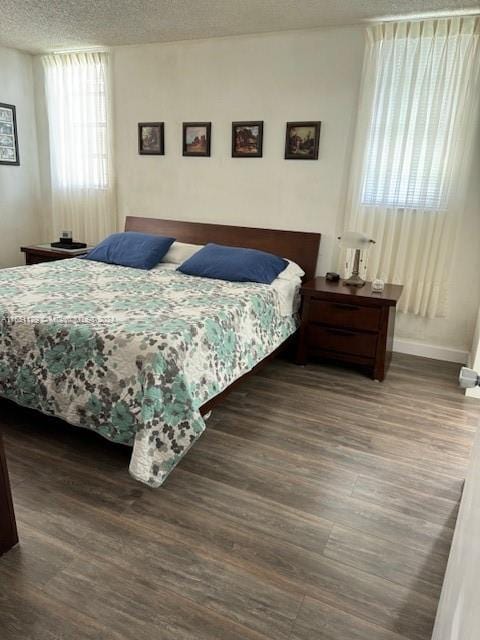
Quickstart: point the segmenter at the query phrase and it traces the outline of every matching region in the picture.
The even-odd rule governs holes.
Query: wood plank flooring
[[[480,402],[465,398],[457,386],[458,365],[396,355],[386,381],[379,385],[359,373],[331,365],[311,364],[304,369],[279,359],[239,387],[212,415],[205,433],[160,490],[150,490],[128,476],[129,450],[91,433],[0,401],[0,425],[3,430],[16,508],[21,545],[0,559],[0,637],[4,640],[312,640],[426,640],[430,638],[474,431],[480,421]]]

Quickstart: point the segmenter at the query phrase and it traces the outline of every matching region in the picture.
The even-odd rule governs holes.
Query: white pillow
[[[284,317],[290,316],[298,311],[300,303],[300,299],[299,292],[301,284],[301,280],[299,276],[288,279],[277,277],[269,286],[276,292],[279,303],[280,314]]]
[[[278,278],[291,281],[295,281],[300,278],[301,279],[305,274],[305,273],[298,264],[290,260],[286,259],[288,263],[287,267],[278,275]]]
[[[301,284],[301,278],[305,275],[304,272],[298,264],[287,259],[288,265],[269,286],[275,290],[279,301],[280,313],[284,317],[292,315],[298,311],[300,303],[300,299],[299,292]]]
[[[167,253],[164,256],[161,261],[161,263],[166,263],[181,264],[192,256],[205,245],[199,245],[179,242],[175,241],[171,246]]]

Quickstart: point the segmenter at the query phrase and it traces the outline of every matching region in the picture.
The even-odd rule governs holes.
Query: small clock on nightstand
[[[403,286],[386,284],[382,292],[373,292],[370,282],[361,288],[349,287],[341,282],[331,282],[322,277],[318,277],[304,284],[301,289],[302,301],[302,315],[296,357],[297,364],[305,364],[310,355],[365,366],[373,378],[380,381],[384,379],[390,362],[393,340],[396,305],[403,290]]]

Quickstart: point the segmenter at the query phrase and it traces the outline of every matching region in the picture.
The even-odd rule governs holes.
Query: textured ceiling
[[[0,0],[0,45],[23,49],[34,53],[62,49],[91,46],[107,46],[170,41],[339,25],[353,24],[374,18],[415,13],[461,10],[479,6],[480,0]]]

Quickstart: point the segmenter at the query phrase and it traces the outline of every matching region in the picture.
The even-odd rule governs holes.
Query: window
[[[451,150],[455,113],[462,84],[461,64],[471,40],[469,34],[426,32],[417,24],[403,34],[397,32],[394,37],[385,37],[374,45],[376,66],[373,95],[372,112],[365,148],[363,179],[361,185],[361,201],[362,205],[421,210],[442,210],[446,208],[450,183],[450,164],[448,160]]]
[[[110,185],[107,93],[107,68],[105,54],[97,53],[80,53],[49,56],[45,57],[46,88],[49,116],[52,163],[52,180],[57,190],[80,189],[107,189]]]
[[[377,242],[368,255],[367,279],[381,278],[404,287],[397,309],[424,317],[443,317],[447,310],[448,273],[451,265],[457,223],[462,211],[471,163],[480,92],[480,19],[475,16],[456,16],[447,18],[378,23],[368,27],[356,133],[345,214],[345,229],[365,232]]]

